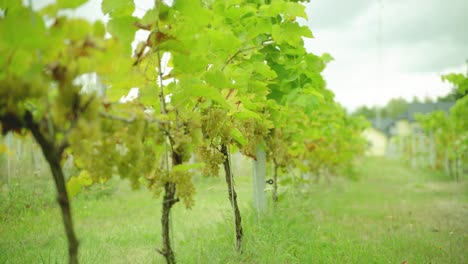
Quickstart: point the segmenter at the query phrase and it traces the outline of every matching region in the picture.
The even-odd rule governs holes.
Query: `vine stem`
[[[273,175],[273,193],[272,197],[275,204],[278,202],[278,186],[277,182],[278,170],[278,164],[276,160],[277,159],[273,159],[274,170]]]
[[[47,139],[41,132],[38,124],[34,122],[32,114],[28,111],[25,117],[26,125],[32,133],[33,136],[40,146],[44,156],[49,164],[57,191],[57,200],[61,209],[62,218],[66,233],[68,242],[69,260],[69,264],[78,264],[78,253],[79,243],[75,234],[69,198],[66,187],[63,170],[60,164],[61,157],[64,149],[56,146],[52,141]]]
[[[226,157],[223,163],[223,165],[225,172],[225,179],[228,186],[228,190],[229,200],[230,200],[234,215],[235,229],[235,234],[236,248],[239,253],[242,253],[242,249],[243,229],[241,223],[241,217],[240,212],[237,201],[237,194],[234,187],[234,182],[233,178],[231,162],[229,150],[226,144],[221,144],[221,153]]]
[[[240,54],[246,51],[253,50],[253,49],[257,49],[270,45],[274,43],[274,41],[265,41],[267,42],[263,42],[261,45],[257,46],[249,47],[244,49],[240,49],[233,54],[226,62],[221,69],[221,71],[224,71],[225,67],[226,67]]]
[[[174,204],[180,199],[175,198],[176,192],[176,184],[168,181],[164,185],[164,195],[162,203],[162,213],[161,217],[162,233],[162,237],[163,245],[161,250],[157,250],[165,259],[168,264],[172,264],[176,263],[175,256],[171,242],[172,230],[172,225],[171,210]],[[169,142],[165,141],[165,165],[166,173],[169,173],[169,151],[172,153],[172,167],[182,163],[182,157],[174,150],[174,141],[170,134],[171,122],[162,124]],[[159,90],[159,98],[161,106],[161,114],[167,114],[163,82],[163,76],[160,50],[158,46],[156,52],[158,62]],[[156,9],[161,5],[161,0],[156,0]],[[156,29],[159,33],[159,21],[156,21]],[[171,149],[167,149],[167,144],[170,144]]]

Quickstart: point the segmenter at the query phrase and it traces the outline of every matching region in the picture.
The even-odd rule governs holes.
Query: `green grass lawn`
[[[245,235],[243,254],[235,253],[233,223],[224,178],[194,178],[197,187],[196,204],[191,210],[185,209],[182,204],[177,204],[173,211],[173,232],[176,257],[179,263],[403,263],[468,263],[468,181],[456,182],[440,174],[410,169],[393,161],[378,159],[366,159],[358,170],[359,180],[332,179],[330,185],[325,181],[299,190],[283,188],[280,203],[258,219],[252,208],[252,189],[250,176],[241,176],[236,178]],[[80,259],[82,263],[164,263],[155,250],[160,246],[160,199],[156,199],[145,189],[131,191],[127,182],[114,180],[102,190],[85,191],[73,199],[73,211],[76,230],[80,240]],[[67,263],[67,247],[59,210],[54,201],[51,181],[42,179],[30,179],[26,177],[21,181],[0,192],[0,263]],[[13,202],[7,197],[21,198],[23,202]],[[25,185],[26,180],[32,183],[33,187]]]

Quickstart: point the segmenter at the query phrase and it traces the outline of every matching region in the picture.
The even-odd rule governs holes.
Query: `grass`
[[[246,176],[237,177],[237,184],[245,236],[243,254],[235,253],[233,223],[225,185],[223,178],[194,178],[197,190],[195,207],[187,211],[181,204],[177,204],[173,212],[173,231],[176,256],[179,263],[403,263],[468,263],[468,186],[467,181],[455,182],[440,174],[410,169],[396,162],[380,159],[367,159],[359,168],[360,181],[333,179],[331,185],[326,182],[311,185],[306,189],[283,189],[280,203],[258,219],[251,206],[252,196],[251,178]],[[156,247],[160,246],[160,199],[154,199],[146,189],[131,191],[128,183],[115,180],[108,184],[104,191],[94,190],[85,192],[72,199],[76,230],[80,239],[80,259],[82,263],[163,263],[163,259],[156,253]],[[0,196],[0,263],[63,263],[67,261],[66,242],[59,211],[53,200],[52,183],[41,178],[33,181],[30,185],[20,182],[8,191],[3,190]],[[24,203],[12,203],[10,199],[23,199]],[[27,186],[39,186],[41,191]]]

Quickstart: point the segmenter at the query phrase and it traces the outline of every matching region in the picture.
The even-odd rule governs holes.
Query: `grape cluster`
[[[290,158],[289,149],[288,151],[289,145],[282,130],[278,129],[274,129],[266,139],[266,143],[268,151],[267,150],[268,159],[271,160],[275,159],[278,166],[283,167],[287,166]]]
[[[242,120],[237,120],[239,121],[235,124],[247,140],[249,142],[245,145],[240,147],[240,151],[244,154],[248,156],[255,156],[257,146],[262,143],[264,139],[269,133],[268,128],[265,123],[260,120],[254,119],[246,119]]]
[[[184,162],[189,160],[191,156],[192,144],[192,139],[191,135],[186,132],[187,130],[186,126],[180,126],[173,129],[172,128],[171,134],[172,140],[173,138],[174,143],[173,147],[174,151],[182,157],[182,161]]]
[[[226,159],[227,157],[220,152],[219,150],[211,146],[205,145],[203,145],[198,148],[198,154],[205,164],[202,173],[207,176],[218,176],[219,174],[219,165],[223,163]]]
[[[231,139],[231,131],[232,123],[228,117],[226,111],[222,109],[218,108],[210,108],[202,117],[201,122],[202,120],[202,132],[205,138],[211,140],[219,140],[221,144],[228,144]]]
[[[176,197],[180,198],[186,207],[186,208],[190,208],[194,205],[194,201],[193,197],[195,193],[195,186],[194,186],[192,181],[191,180],[192,174],[188,171],[174,171],[174,170],[170,172],[169,177],[171,181],[171,182],[175,183],[177,187],[176,190]]]

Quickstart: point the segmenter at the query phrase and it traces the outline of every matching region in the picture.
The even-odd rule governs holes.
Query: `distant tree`
[[[424,98],[424,103],[434,103],[434,100],[431,98],[427,96]]]
[[[420,99],[416,96],[413,96],[411,103],[420,103]]]
[[[365,117],[368,119],[373,119],[377,117],[377,112],[380,111],[380,118],[396,118],[402,114],[407,111],[408,106],[409,102],[402,98],[394,98],[389,101],[384,107],[372,107],[362,106],[356,109],[353,113],[354,116],[358,116],[360,115]]]
[[[395,98],[390,100],[387,104],[382,110],[382,116],[386,118],[396,118],[402,114],[407,111],[409,103],[406,100],[402,98]]]
[[[376,118],[375,117],[377,112],[377,108],[376,107],[372,107],[362,106],[358,108],[353,112],[353,116],[358,116],[360,115],[368,119]]]

